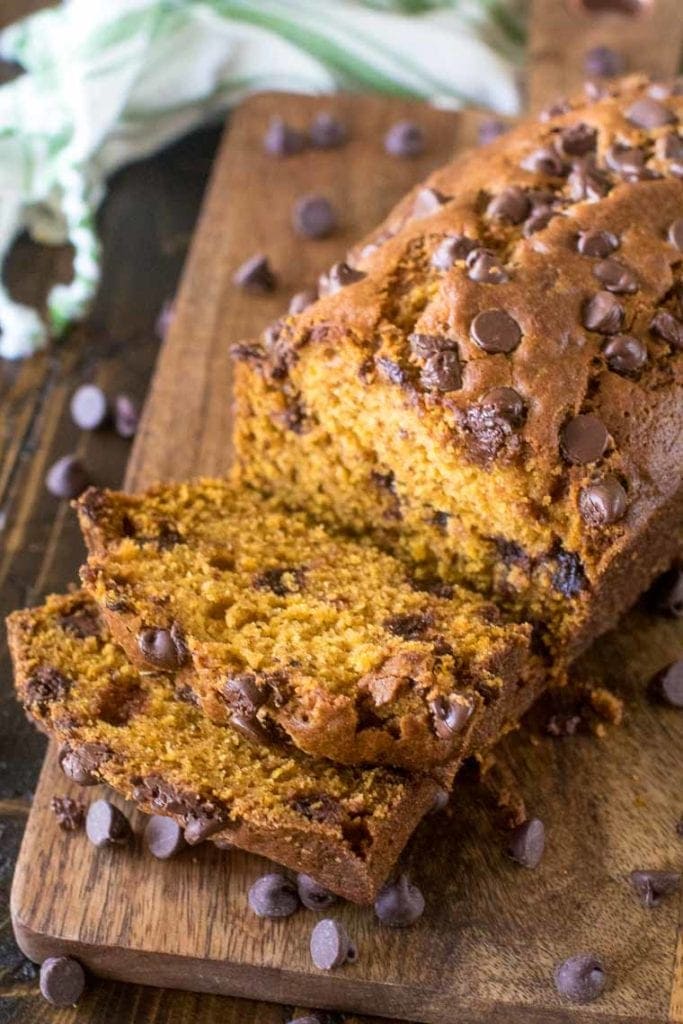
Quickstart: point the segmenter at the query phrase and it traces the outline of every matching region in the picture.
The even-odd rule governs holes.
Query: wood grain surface
[[[98,974],[152,984],[226,992],[288,1004],[287,1008],[186,996],[165,1016],[143,1016],[155,997],[139,989],[136,1007],[114,1017],[100,985],[77,1008],[48,1017],[63,1022],[112,1020],[287,1021],[297,1004],[446,1024],[660,1024],[683,1021],[680,900],[674,897],[651,912],[639,905],[626,880],[629,870],[680,866],[683,848],[674,826],[683,809],[681,783],[682,715],[647,702],[644,682],[681,651],[681,625],[655,619],[640,610],[597,646],[580,668],[585,679],[617,689],[626,701],[626,723],[602,740],[589,736],[554,741],[534,726],[508,739],[502,753],[530,810],[547,822],[548,850],[538,871],[526,871],[507,860],[494,809],[473,781],[462,779],[449,815],[426,822],[409,848],[405,864],[426,895],[429,910],[415,928],[401,933],[381,929],[370,910],[343,905],[338,912],[361,949],[358,962],[328,975],[311,968],[307,940],[316,917],[305,910],[283,923],[258,920],[246,908],[247,885],[263,870],[263,861],[240,853],[222,854],[206,846],[163,865],[140,850],[94,851],[82,837],[60,834],[47,807],[51,794],[73,792],[48,757],[33,804],[15,877],[12,911],[20,942],[33,958],[59,950],[72,951]],[[248,101],[237,114],[217,164],[179,299],[174,326],[163,348],[126,479],[129,487],[206,472],[224,472],[229,462],[229,344],[261,327],[281,309],[288,296],[341,254],[348,243],[373,224],[414,179],[473,136],[474,117],[441,113],[388,100],[345,96],[325,100],[263,95]],[[273,111],[300,125],[321,108],[338,110],[352,125],[353,142],[344,150],[274,161],[261,153],[260,138]],[[553,991],[552,969],[559,960],[580,950],[594,950],[604,959],[611,985],[600,1001],[586,1008],[563,1005]],[[311,189],[329,194],[344,218],[341,233],[326,242],[298,242],[288,225],[292,201]],[[430,143],[424,162],[404,162],[381,155],[381,136],[388,123],[410,113],[425,125]],[[232,272],[241,260],[258,249],[270,253],[281,287],[271,299],[248,297],[231,286]]]

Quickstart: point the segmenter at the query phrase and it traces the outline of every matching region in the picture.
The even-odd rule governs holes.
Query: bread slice
[[[491,604],[469,591],[410,577],[403,563],[368,544],[333,535],[300,514],[283,513],[274,502],[220,480],[205,479],[192,483],[161,485],[140,496],[91,489],[75,504],[91,555],[81,577],[100,607],[112,635],[136,666],[179,671],[211,719],[242,731],[254,744],[291,741],[309,754],[349,764],[389,764],[417,771],[454,763],[493,738],[534,699],[544,681],[529,668],[529,626],[504,624]]]

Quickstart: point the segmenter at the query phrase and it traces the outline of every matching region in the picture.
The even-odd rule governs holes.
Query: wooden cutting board
[[[458,788],[451,813],[422,825],[406,856],[407,867],[426,895],[429,908],[417,927],[400,933],[379,928],[370,909],[343,905],[338,912],[360,948],[359,962],[328,974],[312,968],[307,943],[316,915],[304,910],[285,922],[260,921],[247,909],[246,892],[267,862],[239,852],[220,853],[207,844],[165,864],[153,860],[138,841],[133,850],[95,851],[84,838],[60,833],[48,806],[53,793],[95,798],[97,791],[76,792],[59,772],[51,749],[40,779],[15,874],[12,902],[13,921],[20,947],[35,961],[60,952],[76,956],[96,974],[131,981],[441,1024],[548,1024],[592,1022],[639,1024],[683,1023],[683,948],[680,937],[681,905],[676,897],[651,912],[640,907],[625,879],[633,868],[681,865],[683,845],[674,828],[682,809],[683,715],[647,704],[643,681],[681,650],[681,627],[640,614],[631,615],[618,634],[604,639],[585,665],[593,680],[616,685],[627,701],[626,724],[603,741],[584,736],[562,741],[512,736],[502,750],[531,811],[546,821],[549,849],[535,873],[516,867],[504,856],[502,839],[481,789],[465,779]],[[254,333],[279,313],[290,293],[308,283],[383,215],[413,181],[475,138],[479,115],[440,112],[398,100],[344,95],[326,100],[280,95],[252,97],[236,114],[219,156],[179,298],[175,322],[163,349],[127,475],[127,487],[138,489],[155,480],[225,472],[230,460],[230,342]],[[262,154],[261,137],[273,113],[303,127],[315,110],[334,110],[350,124],[352,140],[345,149],[275,160]],[[553,965],[579,950],[596,950],[604,960],[612,983],[601,1001],[585,1009],[560,1004],[552,985]],[[341,214],[341,232],[327,241],[301,243],[291,231],[290,216],[294,199],[310,189],[330,195]],[[270,255],[280,281],[276,296],[256,299],[236,291],[230,279],[241,260],[261,249]],[[407,116],[419,120],[427,132],[427,155],[416,161],[395,160],[382,153],[381,138],[388,125]],[[225,1002],[227,1024],[240,1020],[239,1002]],[[132,816],[138,833],[143,819]]]

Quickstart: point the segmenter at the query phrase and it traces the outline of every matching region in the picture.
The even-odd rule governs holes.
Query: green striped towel
[[[53,288],[48,299],[49,322],[45,325],[34,310],[13,302],[0,285],[0,356],[14,358],[31,354],[72,320],[84,316],[98,283],[99,254],[93,216],[104,194],[107,175],[126,162],[148,155],[174,138],[216,116],[254,90],[274,88],[320,94],[340,87],[380,91],[454,105],[477,103],[508,114],[519,108],[515,76],[522,44],[520,0],[114,0],[65,0],[60,7],[44,11],[6,30],[0,38],[0,54],[23,65],[27,73],[0,88],[0,255],[4,255],[17,233],[25,227],[38,241],[54,244],[70,241],[74,248],[74,281]]]

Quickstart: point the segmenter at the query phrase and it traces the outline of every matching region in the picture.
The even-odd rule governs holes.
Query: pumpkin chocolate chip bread
[[[309,875],[341,896],[357,902],[372,902],[417,823],[433,804],[440,788],[435,781],[382,768],[350,768],[310,759],[291,746],[286,752],[254,745],[234,732],[211,723],[167,673],[139,672],[109,638],[96,605],[83,593],[50,597],[43,607],[11,614],[8,627],[17,694],[30,719],[62,745],[60,759],[65,773],[80,784],[104,782],[148,813],[166,815],[183,824],[188,843],[210,839],[262,854]]]
[[[330,523],[367,534],[441,577],[476,586],[518,617],[532,621],[555,660],[573,655],[614,621],[678,551],[683,508],[683,95],[652,92],[646,79],[634,77],[615,84],[599,102],[574,101],[562,113],[525,124],[438,171],[402,201],[380,228],[321,280],[319,301],[271,326],[260,339],[236,347],[236,446],[238,479]]]
[[[290,739],[305,752],[344,763],[388,764],[416,770],[450,763],[489,741],[530,704],[543,684],[542,674],[528,660],[529,626],[501,624],[496,610],[480,596],[455,587],[410,578],[403,563],[374,547],[331,534],[299,513],[283,512],[275,502],[221,480],[208,480],[159,486],[139,496],[91,489],[75,504],[91,555],[81,574],[85,585],[100,606],[113,637],[137,666],[177,671],[197,695],[207,716],[241,731],[256,744]]]

